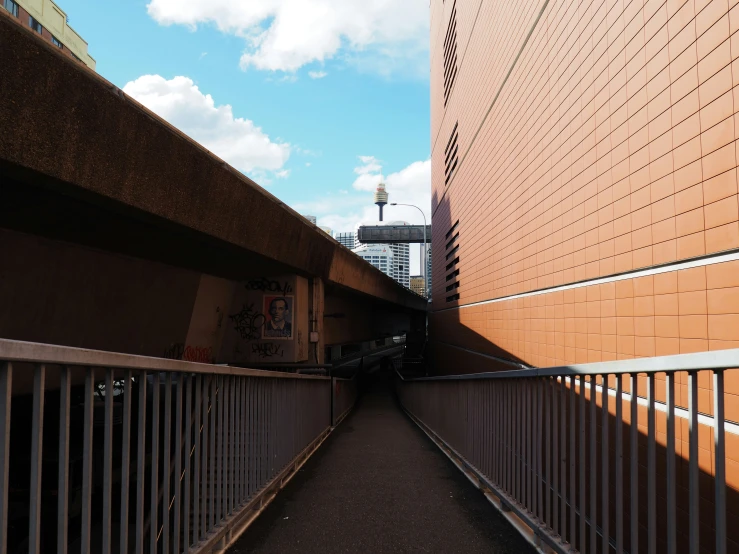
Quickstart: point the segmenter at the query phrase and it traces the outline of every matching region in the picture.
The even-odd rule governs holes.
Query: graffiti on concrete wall
[[[281,283],[279,281],[267,279],[263,277],[261,278],[247,282],[246,289],[250,291],[259,291],[267,293],[276,293],[284,295],[288,294],[292,292],[292,287],[287,282]]]
[[[202,347],[187,345],[180,343],[173,343],[170,347],[165,350],[163,357],[168,359],[181,360],[202,363],[212,363],[214,358],[212,346]]]
[[[266,319],[263,313],[259,312],[254,308],[254,303],[242,305],[242,310],[235,314],[229,316],[233,323],[235,329],[243,340],[256,340],[261,338],[261,331],[265,324]]]
[[[167,359],[181,360],[184,353],[185,347],[184,343],[173,343],[164,351],[163,357]]]
[[[284,357],[284,352],[283,348],[281,344],[271,343],[253,343],[252,346],[252,354],[256,354],[261,358]]]

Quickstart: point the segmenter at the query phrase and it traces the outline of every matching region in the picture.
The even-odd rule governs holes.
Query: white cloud
[[[328,74],[327,72],[323,71],[309,71],[309,77],[312,79],[321,79],[327,76]]]
[[[277,171],[274,175],[278,178],[286,178],[290,176],[291,170],[287,169],[282,169],[284,170]]]
[[[311,165],[311,163],[310,162],[306,162],[305,165],[306,167],[310,167]]]
[[[290,143],[274,141],[250,120],[235,117],[231,105],[216,105],[210,94],[203,94],[190,78],[179,76],[168,80],[158,75],[146,75],[126,84],[122,90],[239,170],[266,176],[265,171],[280,171],[288,159],[291,151]]]
[[[207,52],[202,52],[200,56],[199,55],[199,60],[203,59],[206,55],[207,57]]]
[[[214,24],[222,32],[242,37],[246,42],[246,48],[240,60],[240,67],[293,72],[308,63],[319,62],[340,56],[352,63],[382,72],[389,65],[402,67],[398,60],[407,60],[414,65],[426,67],[428,60],[429,12],[427,0],[155,0],[151,0],[147,6],[148,14],[161,25],[180,24],[195,30],[199,24]],[[384,59],[388,64],[376,62]]]

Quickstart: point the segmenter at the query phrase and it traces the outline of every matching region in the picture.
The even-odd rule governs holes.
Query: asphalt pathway
[[[229,554],[262,553],[298,553],[305,554],[411,552],[456,553],[526,553],[535,551],[487,501],[484,497],[414,424],[400,411],[387,387],[377,385],[363,397],[354,412],[341,424],[258,519],[229,550]]]

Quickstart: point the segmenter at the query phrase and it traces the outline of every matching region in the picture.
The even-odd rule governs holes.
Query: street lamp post
[[[424,287],[426,291],[427,300],[430,295],[428,284],[428,273],[427,252],[426,231],[427,227],[426,222],[425,215],[422,209],[417,206],[409,204],[399,203],[391,203],[390,206],[404,206],[413,207],[417,209],[421,212],[423,219],[424,223],[423,232],[424,250],[423,265]]]

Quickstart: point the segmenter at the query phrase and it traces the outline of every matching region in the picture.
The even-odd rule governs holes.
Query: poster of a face
[[[293,312],[294,296],[286,296],[264,295],[263,300],[263,312],[265,316],[265,323],[263,329],[263,338],[278,339],[292,339],[292,316]]]

